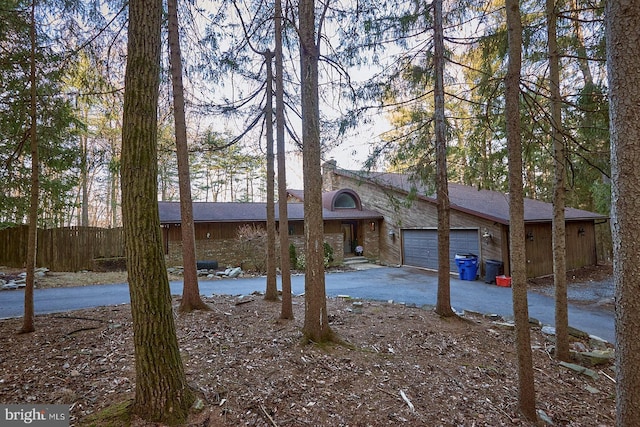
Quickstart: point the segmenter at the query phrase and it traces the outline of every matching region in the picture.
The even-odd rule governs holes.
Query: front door
[[[353,253],[354,233],[354,225],[351,223],[342,223],[341,226],[343,237],[343,250],[344,254],[349,254]]]

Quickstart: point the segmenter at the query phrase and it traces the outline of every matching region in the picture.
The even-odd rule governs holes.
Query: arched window
[[[334,208],[357,208],[357,203],[355,199],[352,194],[346,193],[342,193],[337,196],[334,200]]]
[[[333,211],[340,209],[351,209],[362,210],[362,205],[359,197],[357,193],[350,189],[342,189],[329,192],[323,194],[323,208]]]

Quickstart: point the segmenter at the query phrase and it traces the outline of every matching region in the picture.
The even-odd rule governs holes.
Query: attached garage
[[[412,266],[420,267],[437,270],[438,266],[437,229],[402,229],[402,264]],[[457,272],[457,267],[455,263],[455,254],[464,254],[471,253],[480,256],[479,230],[474,228],[468,229],[450,229],[450,249],[449,253],[450,267],[450,271]]]

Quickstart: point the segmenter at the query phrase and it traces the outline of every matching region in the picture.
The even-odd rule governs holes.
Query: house
[[[237,236],[239,227],[249,224],[259,226],[266,230],[266,203],[247,203],[235,202],[227,203],[205,202],[193,202],[194,225],[196,244],[196,258],[200,260],[217,260],[220,266],[231,265],[241,265],[244,260],[243,250]],[[338,189],[323,194],[323,213],[325,240],[334,250],[334,262],[341,263],[345,257],[354,254],[356,247],[361,245],[366,257],[375,259],[379,258],[378,247],[378,231],[382,217],[381,213],[363,208],[359,195],[351,189]],[[167,265],[173,266],[182,264],[181,219],[180,202],[159,202],[159,212]],[[288,199],[288,233],[299,254],[304,252],[304,212],[303,195],[301,191],[291,190]],[[277,203],[275,207],[276,226],[278,230],[279,211]]]
[[[437,209],[434,191],[402,174],[375,172],[364,172],[339,169],[334,160],[323,164],[323,184],[325,192],[339,188],[351,188],[358,192],[364,205],[368,208],[381,213],[384,218],[379,229],[378,250],[380,263],[398,264],[437,269]],[[506,273],[509,269],[509,208],[508,195],[494,191],[482,190],[459,184],[449,183],[450,208],[450,270],[456,272],[455,255],[472,253],[479,257],[481,269],[479,273],[484,275],[485,261],[490,260],[502,262]],[[553,273],[552,246],[552,204],[530,199],[524,199],[526,240],[527,277],[536,277]],[[578,209],[565,208],[567,269],[572,269],[597,264],[596,241],[596,225],[608,222],[606,216]]]
[[[405,265],[437,269],[437,210],[434,190],[414,181],[407,175],[391,173],[354,171],[339,169],[334,160],[323,165],[323,213],[325,240],[333,249],[335,263],[341,263],[345,257],[352,256],[361,250],[364,257],[391,265]],[[482,190],[459,184],[449,183],[450,209],[450,270],[456,273],[455,254],[472,254],[479,256],[480,275],[484,275],[486,262],[501,263],[505,272],[509,273],[509,206],[508,195],[494,191]],[[228,203],[194,202],[193,206],[196,241],[196,258],[203,260],[217,260],[220,265],[240,265],[244,260],[243,250],[237,236],[239,227],[250,224],[266,228],[266,203]],[[552,274],[553,266],[551,245],[552,237],[552,204],[530,199],[525,199],[525,243],[528,278]],[[567,269],[572,269],[597,264],[596,227],[603,227],[609,219],[600,214],[572,208],[565,208]],[[180,265],[182,261],[179,202],[158,202],[167,265]],[[300,190],[289,190],[287,199],[290,242],[296,247],[298,253],[304,253],[304,192]],[[276,204],[276,227],[278,227],[278,209]]]

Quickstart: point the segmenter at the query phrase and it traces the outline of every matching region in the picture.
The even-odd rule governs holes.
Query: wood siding
[[[93,270],[95,266],[94,259],[124,257],[124,237],[122,228],[107,229],[91,227],[64,227],[51,229],[39,229],[37,237],[38,244],[36,262],[37,267],[45,267],[53,271],[70,271]],[[23,267],[26,261],[27,253],[27,225],[0,230],[0,264],[12,267]]]
[[[552,241],[551,223],[538,223],[536,224],[526,224],[525,229],[526,236],[527,277],[536,277],[553,274]],[[570,270],[597,263],[595,227],[593,221],[566,222],[566,258],[567,270]]]

